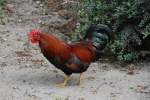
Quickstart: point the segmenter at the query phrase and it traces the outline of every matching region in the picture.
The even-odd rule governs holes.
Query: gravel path
[[[60,21],[59,16],[54,12],[50,12],[50,14],[43,18],[45,11],[44,5],[38,1],[26,0],[14,0],[8,4],[4,11],[5,13],[0,22],[0,100],[150,100],[150,63],[138,64],[135,69],[133,65],[131,65],[127,68],[121,68],[118,64],[100,63],[95,63],[91,64],[91,66],[85,74],[85,79],[80,86],[76,86],[76,81],[80,75],[72,75],[69,86],[62,88],[56,87],[56,84],[62,82],[64,74],[51,65],[42,55],[38,47],[33,45],[28,46],[27,34],[32,28],[39,27],[43,20],[49,20],[53,23]],[[8,10],[11,8],[12,12]],[[37,24],[34,23],[36,20]]]

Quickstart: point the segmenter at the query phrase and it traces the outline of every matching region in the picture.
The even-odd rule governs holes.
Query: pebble
[[[17,21],[20,23],[23,21],[20,19]]]
[[[37,4],[40,4],[40,1],[36,1]]]
[[[5,38],[2,39],[5,41],[7,41],[7,39]]]
[[[41,23],[43,22],[40,20],[38,20],[39,25]]]
[[[12,4],[6,4],[5,9],[9,11],[10,12],[14,12],[14,5]]]
[[[43,7],[43,4],[40,4],[40,7]]]

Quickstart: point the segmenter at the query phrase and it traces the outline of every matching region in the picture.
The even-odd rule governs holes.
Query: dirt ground
[[[4,7],[4,13],[1,17],[0,22],[0,100],[150,100],[150,62],[141,63],[136,65],[129,65],[129,67],[124,68],[119,65],[115,64],[105,63],[100,61],[96,63],[91,64],[91,65],[87,72],[85,72],[85,79],[80,86],[76,86],[76,82],[79,76],[80,75],[72,74],[70,82],[68,87],[62,88],[56,86],[56,84],[63,81],[64,74],[52,65],[44,58],[40,52],[39,48],[30,44],[28,47],[27,33],[33,28],[38,28],[42,21],[43,20],[50,20],[51,24],[60,21],[60,18],[57,12],[49,12],[49,14],[45,16],[44,13],[45,11],[44,6],[41,2],[37,1],[27,0],[12,0],[9,4]]]

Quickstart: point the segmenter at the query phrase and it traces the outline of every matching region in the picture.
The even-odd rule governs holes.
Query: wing
[[[85,63],[91,63],[95,57],[95,49],[93,45],[91,44],[93,43],[88,42],[84,41],[86,42],[80,42],[72,45],[72,50],[73,54],[77,56],[78,59]]]
[[[95,48],[88,42],[84,43],[86,42],[78,42],[80,43],[76,43],[71,45],[72,49],[72,53],[70,59],[68,59],[68,61],[66,65],[66,66],[74,72],[80,73],[86,71],[92,61],[94,60],[95,56]]]

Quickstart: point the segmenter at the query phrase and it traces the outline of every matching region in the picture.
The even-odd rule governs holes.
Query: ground
[[[37,45],[33,45],[29,44],[27,37],[27,33],[33,28],[38,28],[40,23],[42,23],[42,20],[49,20],[53,23],[60,21],[59,16],[56,12],[52,11],[47,15],[43,15],[44,11],[44,6],[41,2],[37,1],[27,0],[13,0],[3,8],[4,15],[1,16],[0,25],[0,100],[150,100],[150,63],[148,62],[141,63],[134,65],[132,64],[127,67],[122,67],[121,65],[113,63],[108,63],[99,61],[95,63],[92,63],[88,71],[84,73],[85,80],[82,82],[81,86],[77,86],[76,82],[79,76],[80,75],[73,74],[70,81],[68,86],[63,88],[57,87],[56,84],[63,81],[64,74],[52,65],[44,58],[39,49]]]

